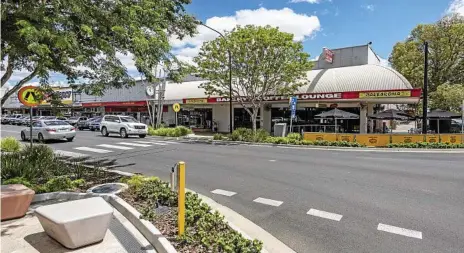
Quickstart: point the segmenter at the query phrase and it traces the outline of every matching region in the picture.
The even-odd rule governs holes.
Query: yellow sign
[[[385,98],[404,97],[410,97],[411,95],[411,91],[407,90],[408,91],[395,91],[375,92],[360,92],[359,94],[359,98]]]
[[[424,140],[424,135],[392,135],[392,143],[414,143],[423,142]]]
[[[304,133],[304,138],[305,140],[316,141],[336,141],[337,139],[337,135],[335,134],[316,133],[315,133]]]
[[[375,134],[377,135],[371,134],[357,134],[356,137],[356,142],[357,142],[366,146],[370,147],[374,146],[375,147],[383,147],[387,146],[390,142],[390,135],[384,134]]]
[[[438,143],[439,141],[439,135],[426,135],[426,142],[433,143]]]
[[[442,134],[440,135],[441,141],[442,143],[459,144],[464,140],[464,135],[456,134]]]
[[[338,137],[338,141],[353,142],[354,142],[354,139],[355,135],[351,134],[340,134]]]
[[[33,86],[25,86],[20,89],[18,93],[18,98],[21,103],[26,106],[30,106],[31,107],[39,105],[41,103],[42,95],[41,91],[37,87]]]
[[[69,105],[73,103],[73,92],[72,88],[66,88],[53,88],[53,93],[55,93],[59,98],[61,103],[67,105]],[[43,105],[50,105],[50,98],[46,95],[45,94],[44,99],[41,103]]]
[[[179,103],[175,103],[175,105],[174,103],[172,107],[174,111],[175,113],[176,111],[176,113],[180,111],[181,107]]]
[[[197,99],[186,99],[185,102],[187,104],[207,104],[207,99],[205,98],[199,98]]]

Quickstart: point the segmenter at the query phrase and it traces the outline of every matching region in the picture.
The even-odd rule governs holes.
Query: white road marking
[[[258,197],[260,198],[258,198],[252,201],[259,203],[273,206],[279,207],[277,206],[279,206],[284,202],[280,201],[264,198]]]
[[[113,151],[101,149],[92,148],[88,147],[75,147],[77,148],[73,148],[75,149],[83,151],[86,151],[98,153],[108,153],[113,152]]]
[[[181,144],[177,142],[166,141],[156,141],[160,143],[174,144]]]
[[[156,142],[139,141],[133,141],[137,143],[148,144],[152,144],[159,145],[163,146],[168,145],[168,144]]]
[[[276,162],[276,160],[269,160],[269,162]]]
[[[62,156],[77,158],[85,157],[89,157],[89,155],[84,154],[75,152],[60,150],[55,150],[54,152],[59,155]]]
[[[118,144],[131,146],[142,147],[149,147],[153,145],[143,144],[134,143],[124,142],[120,142],[116,144]]]
[[[392,226],[380,223],[379,224],[377,229],[381,231],[392,233],[409,237],[417,238],[418,239],[422,239],[422,232],[413,230],[411,230],[399,227]]]
[[[226,196],[230,197],[236,194],[236,192],[233,192],[220,189],[216,189],[210,192],[212,192],[212,193]]]
[[[115,145],[107,144],[99,144],[101,145],[96,145],[98,146],[107,148],[111,148],[124,150],[128,150],[133,149],[132,147],[128,147]]]
[[[307,214],[315,216],[332,220],[339,221],[340,221],[343,216],[339,214],[332,213],[319,210],[315,209],[310,209],[307,213]]]

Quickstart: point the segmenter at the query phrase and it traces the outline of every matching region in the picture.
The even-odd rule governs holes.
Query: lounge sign
[[[370,92],[360,92],[359,94],[359,98],[386,98],[405,97],[410,97],[411,95],[411,91],[409,90],[405,90],[407,91],[390,91]]]

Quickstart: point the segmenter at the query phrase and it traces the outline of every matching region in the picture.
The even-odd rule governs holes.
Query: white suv
[[[141,138],[145,138],[148,132],[148,128],[145,124],[138,122],[135,118],[128,116],[109,115],[105,115],[102,119],[100,126],[101,132],[103,136],[107,136],[111,133],[118,133],[122,138],[126,138],[130,135],[137,135]]]

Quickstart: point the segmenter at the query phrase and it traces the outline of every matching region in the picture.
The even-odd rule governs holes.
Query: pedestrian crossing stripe
[[[168,144],[156,142],[139,141],[135,141],[136,143],[147,144],[152,144],[159,145],[163,146],[168,145]]]
[[[96,146],[107,148],[110,148],[124,150],[130,150],[134,148],[130,147],[122,146],[117,145],[105,144],[100,144]]]
[[[93,148],[87,147],[75,147],[74,149],[80,150],[82,151],[86,151],[98,153],[109,153],[113,152],[113,151],[102,149]]]
[[[120,142],[116,144],[118,144],[131,146],[142,147],[149,147],[153,145],[145,144],[134,143],[126,142]]]

